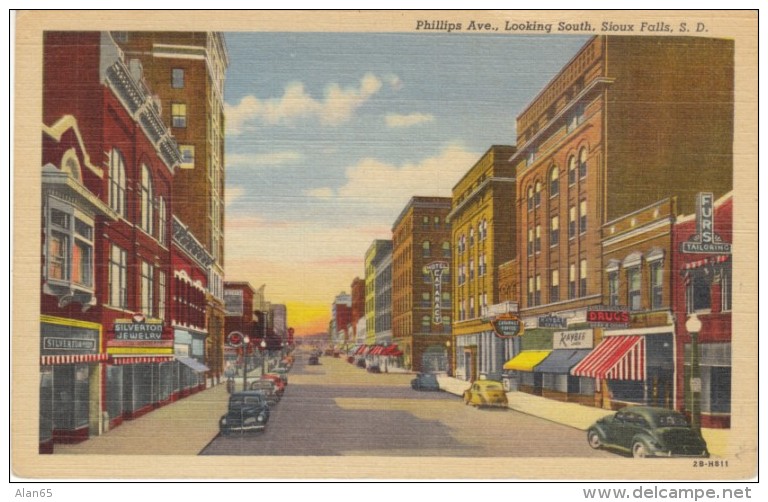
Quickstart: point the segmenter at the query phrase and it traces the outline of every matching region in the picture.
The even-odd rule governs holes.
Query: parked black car
[[[225,436],[229,435],[234,431],[246,432],[249,431],[260,431],[264,430],[269,419],[270,411],[265,397],[261,391],[243,391],[230,394],[227,413],[220,418],[219,425],[220,433]]]
[[[440,387],[438,383],[436,375],[431,373],[419,373],[415,378],[411,380],[411,386],[414,390],[433,391],[439,391]]]
[[[374,365],[376,364],[372,365],[368,365],[367,367],[367,371],[370,373],[381,373],[381,370],[379,365]]]
[[[641,406],[631,406],[623,408],[615,413],[597,420],[587,431],[587,441],[591,448],[608,448],[630,453],[635,457],[709,457],[706,443],[699,433],[691,428],[684,416],[676,411],[664,408]]]
[[[308,359],[308,364],[311,365],[319,365],[320,363],[319,361],[319,357],[316,355],[311,355]]]
[[[365,368],[366,366],[366,360],[363,358],[357,359],[356,366],[360,368]]]
[[[276,386],[272,381],[266,380],[256,380],[250,384],[250,390],[262,392],[270,408],[275,406],[280,400],[280,397],[277,393]]]

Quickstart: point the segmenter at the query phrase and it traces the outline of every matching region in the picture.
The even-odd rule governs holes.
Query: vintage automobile
[[[319,357],[316,355],[311,355],[308,359],[308,364],[311,365],[319,365],[320,363],[319,361]]]
[[[412,389],[416,390],[425,391],[437,391],[441,390],[436,375],[431,373],[419,373],[415,378],[411,380],[411,385]]]
[[[250,390],[259,391],[263,393],[268,405],[272,408],[280,401],[280,397],[277,393],[277,389],[275,383],[269,380],[256,380],[250,384]]]
[[[227,413],[220,418],[219,423],[219,427],[220,433],[224,436],[229,436],[233,431],[238,431],[242,433],[250,431],[260,431],[264,430],[269,419],[270,413],[269,407],[265,398],[261,391],[240,391],[230,395],[228,406]]]
[[[379,365],[377,364],[368,364],[366,370],[370,373],[377,373],[375,374],[381,373],[381,369]]]
[[[274,382],[276,387],[276,393],[281,397],[284,393],[286,386],[282,379],[279,375],[272,373],[267,373],[262,375],[261,375],[260,379],[264,380],[268,380]]]
[[[278,375],[286,386],[288,385],[288,370],[279,366],[274,368],[270,371],[270,373]]]
[[[508,403],[507,397],[501,382],[490,380],[478,380],[473,383],[470,388],[464,391],[463,398],[465,404],[480,407],[490,406],[493,407],[507,407]]]
[[[360,368],[366,368],[366,366],[367,364],[365,359],[363,358],[359,358],[356,362],[356,366]]]
[[[605,448],[630,453],[634,458],[651,457],[709,457],[706,443],[699,433],[691,428],[685,417],[681,413],[665,408],[641,406],[630,406],[621,409],[614,414],[598,419],[587,431],[587,442],[592,449]]]

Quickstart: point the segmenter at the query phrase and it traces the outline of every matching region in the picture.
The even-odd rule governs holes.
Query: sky
[[[332,301],[341,291],[349,293],[354,277],[364,277],[364,254],[374,239],[391,239],[391,226],[412,196],[451,196],[452,187],[492,145],[516,143],[515,121],[518,115],[589,39],[583,36],[536,36],[379,33],[225,33],[230,62],[225,81],[225,166],[226,170],[225,263],[227,280],[250,282],[256,288],[264,285],[267,300],[288,306],[288,323],[300,335],[327,331]]]

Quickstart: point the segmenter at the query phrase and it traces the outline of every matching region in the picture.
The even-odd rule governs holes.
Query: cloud
[[[399,76],[394,74],[389,74],[385,78],[391,89],[398,91],[402,89],[403,85],[402,81]]]
[[[227,187],[225,191],[225,206],[229,206],[245,194],[245,189],[241,187]]]
[[[433,121],[435,117],[431,114],[413,113],[408,115],[396,114],[386,114],[385,121],[388,128],[398,128],[411,127],[420,124]]]
[[[248,123],[257,120],[269,125],[291,125],[299,119],[316,118],[324,125],[337,126],[350,120],[356,110],[378,92],[382,86],[381,80],[369,72],[360,79],[359,86],[343,87],[336,83],[332,83],[326,86],[323,98],[319,100],[314,98],[306,92],[304,84],[300,82],[291,82],[285,85],[283,97],[261,100],[251,95],[246,96],[236,105],[225,104],[227,134],[236,135],[243,133]]]
[[[362,203],[390,208],[401,208],[415,195],[452,197],[452,188],[477,160],[477,153],[469,151],[459,144],[448,144],[435,156],[423,159],[418,162],[395,165],[377,159],[367,158],[348,168],[346,174],[347,180],[345,184],[336,190],[328,187],[313,190],[306,194],[318,197],[334,197],[341,203]]]

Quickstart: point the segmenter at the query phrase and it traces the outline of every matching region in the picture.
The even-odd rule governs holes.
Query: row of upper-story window
[[[150,167],[142,162],[140,170],[139,205],[139,227],[146,233],[154,237],[162,244],[167,245],[169,216],[165,197],[155,195],[154,181]],[[109,176],[108,199],[109,206],[123,218],[127,218],[127,189],[128,181],[126,175],[126,165],[122,153],[114,147],[109,154]]]
[[[588,214],[587,201],[583,199],[579,201],[578,210],[576,205],[569,206],[568,219],[568,238],[573,240],[577,235],[586,233],[588,226]],[[528,229],[527,234],[527,254],[530,256],[541,251],[542,243],[542,224],[536,224]],[[560,219],[559,215],[554,215],[550,217],[548,230],[549,234],[549,246],[552,247],[559,245],[560,241]]]
[[[463,233],[458,237],[457,246],[458,254],[460,255],[466,252],[467,250],[475,245],[477,234],[477,241],[481,242],[486,240],[488,236],[488,223],[486,219],[484,219],[475,225],[471,225],[468,233]],[[475,232],[475,228],[477,228],[477,233]]]
[[[577,265],[575,262],[568,265],[568,271],[567,300],[576,299],[582,297],[588,296],[588,268],[586,259],[581,259]],[[532,274],[527,277],[527,284],[526,307],[532,307],[542,305],[542,273]],[[549,271],[548,303],[554,303],[566,299],[561,295],[560,272],[559,268],[554,268]]]
[[[488,313],[488,292],[483,292],[477,295],[477,303],[474,295],[467,298],[459,297],[456,308],[459,321],[473,319],[478,316],[481,317],[485,317]]]
[[[471,258],[467,264],[459,264],[457,270],[457,282],[459,286],[463,285],[468,280],[474,280],[475,276],[475,263],[474,258]],[[477,270],[477,277],[483,277],[488,273],[485,253],[481,253],[478,257]]]
[[[568,159],[568,163],[567,178],[569,187],[575,185],[578,179],[582,179],[586,178],[588,169],[587,156],[588,154],[587,147],[582,147],[577,154],[572,154]],[[536,180],[529,184],[526,190],[526,198],[527,208],[530,212],[535,208],[540,206],[542,201],[543,183],[541,180]],[[550,198],[560,195],[560,183],[561,173],[558,165],[552,165],[548,171],[548,177],[547,175],[549,195]]]

